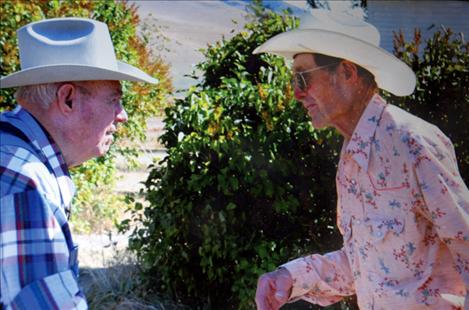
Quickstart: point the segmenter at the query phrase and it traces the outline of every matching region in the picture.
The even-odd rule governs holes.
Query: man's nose
[[[305,93],[303,90],[296,85],[294,87],[294,95],[297,100],[300,100],[304,98],[306,94]]]
[[[119,106],[119,110],[117,112],[115,119],[115,121],[119,123],[120,122],[126,122],[128,121],[128,117],[127,113],[121,103]]]

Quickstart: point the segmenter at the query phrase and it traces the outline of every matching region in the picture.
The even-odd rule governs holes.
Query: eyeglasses
[[[297,87],[303,92],[307,91],[308,84],[304,75],[304,74],[319,70],[334,65],[339,64],[336,62],[330,64],[310,69],[303,71],[295,72],[293,75],[292,80],[292,84],[293,88]]]

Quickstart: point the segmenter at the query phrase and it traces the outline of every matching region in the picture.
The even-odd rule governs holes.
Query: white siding
[[[465,36],[466,42],[469,38],[469,1],[463,1],[390,1],[368,0],[368,16],[367,21],[376,26],[380,32],[381,36],[381,47],[391,52],[393,48],[393,31],[398,32],[401,28],[404,32],[405,40],[409,41],[413,39],[414,29],[417,27],[421,29],[422,37],[426,39],[432,36],[433,32],[440,29],[441,24],[448,28],[452,29],[454,33],[462,32]]]

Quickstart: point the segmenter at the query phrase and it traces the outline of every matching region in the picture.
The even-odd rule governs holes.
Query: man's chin
[[[103,156],[109,151],[110,147],[110,145],[104,144],[96,146],[96,147],[92,153],[90,153],[86,160],[90,160],[94,158],[98,158]]]
[[[99,149],[97,158],[98,157],[104,156],[109,150],[111,145],[111,144],[107,145],[105,145],[100,148]]]
[[[109,150],[113,142],[113,138],[111,135],[111,137],[107,139],[102,143],[98,147],[99,156],[104,156]]]
[[[326,125],[325,123],[312,120],[311,119],[311,123],[313,127],[314,128],[320,130],[318,129],[323,129],[327,127],[327,123]]]

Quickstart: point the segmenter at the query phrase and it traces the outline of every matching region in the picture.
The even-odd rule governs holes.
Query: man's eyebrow
[[[298,65],[293,67],[290,69],[294,72],[298,72],[305,71],[306,66],[302,65]]]

